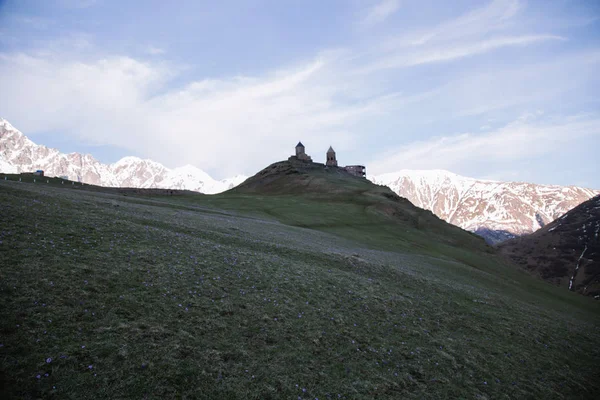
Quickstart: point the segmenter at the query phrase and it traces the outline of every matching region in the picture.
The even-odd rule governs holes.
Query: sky
[[[328,146],[334,146],[340,164],[365,164],[370,175],[409,169],[441,169],[476,178],[581,186],[600,189],[600,0],[486,0],[482,1],[398,0],[224,0],[218,1],[0,0],[0,115],[35,142],[69,152],[90,153],[107,164],[129,155],[152,159],[172,168],[190,164],[219,179],[239,174],[252,175],[269,164],[289,157],[300,140],[314,160],[324,162]]]

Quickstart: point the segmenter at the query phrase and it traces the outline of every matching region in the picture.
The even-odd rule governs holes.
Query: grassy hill
[[[0,181],[0,379],[3,398],[241,398],[248,399],[495,398],[594,398],[599,391],[599,305],[591,300],[545,284],[504,264],[481,239],[450,225],[396,197],[386,189],[331,169],[306,169],[285,162],[260,173],[235,190],[214,197],[188,193],[111,189],[56,183]]]

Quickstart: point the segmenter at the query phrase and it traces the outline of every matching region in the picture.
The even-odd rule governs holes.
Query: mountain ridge
[[[111,164],[102,163],[89,154],[73,153],[62,153],[58,150],[34,143],[30,139],[4,119],[0,118],[0,172],[11,173],[31,172],[38,169],[43,169],[48,176],[67,176],[73,180],[95,185],[111,187],[157,188],[164,189],[189,190],[210,194],[219,193],[230,189],[247,178],[241,175],[221,180],[216,180],[200,169],[191,165],[170,169],[159,163],[150,159],[144,159],[134,156],[126,156]]]
[[[600,193],[600,191],[574,186],[544,185],[521,182],[506,182],[465,177],[443,170],[401,170],[397,172],[368,177],[375,183],[390,187],[397,194],[408,199],[415,205],[430,210],[443,219],[466,230],[478,233],[490,243],[497,243],[505,239],[534,232],[583,202]]]

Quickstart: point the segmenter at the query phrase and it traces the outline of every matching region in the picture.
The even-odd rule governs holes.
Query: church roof
[[[327,152],[328,153],[335,153],[335,152],[331,146],[330,146]]]
[[[306,147],[300,142],[299,142],[296,147],[304,147],[302,148]]]

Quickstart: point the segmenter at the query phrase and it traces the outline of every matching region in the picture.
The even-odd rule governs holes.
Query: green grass
[[[531,398],[594,398],[600,389],[598,303],[548,285],[503,264],[480,240],[423,216],[407,223],[396,222],[374,209],[366,198],[240,194],[160,196],[125,195],[85,186],[21,183],[0,180],[0,376],[4,398],[155,398],[268,399],[475,398],[486,399]]]

